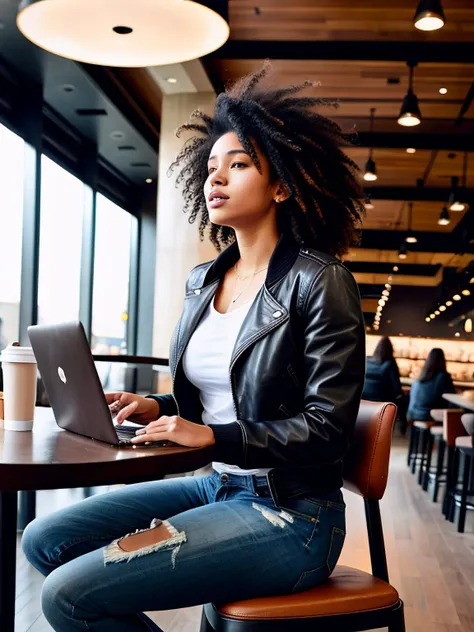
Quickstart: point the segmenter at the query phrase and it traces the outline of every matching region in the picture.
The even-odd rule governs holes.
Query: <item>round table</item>
[[[35,412],[35,424],[32,432],[17,432],[0,429],[0,631],[5,632],[14,632],[16,556],[16,535],[18,492],[26,490],[39,490],[107,485],[160,479],[167,474],[187,472],[204,466],[211,461],[212,448],[186,448],[177,446],[148,448],[116,447],[76,435],[57,428],[52,410],[48,408],[37,408]]]

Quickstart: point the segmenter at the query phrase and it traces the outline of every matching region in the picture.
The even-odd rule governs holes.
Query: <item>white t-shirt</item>
[[[214,299],[210,304],[189,342],[183,357],[183,366],[186,377],[200,392],[200,399],[203,406],[202,419],[205,425],[214,424],[228,424],[236,421],[237,417],[232,396],[230,380],[230,364],[236,340],[244,320],[252,304],[253,300],[230,312],[223,314],[214,309]],[[236,465],[214,462],[213,467],[218,473],[227,472],[242,475],[265,475],[270,469],[260,469],[244,470]]]

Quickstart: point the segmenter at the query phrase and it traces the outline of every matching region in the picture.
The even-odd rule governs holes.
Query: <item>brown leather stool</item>
[[[200,632],[315,632],[352,632],[388,626],[389,632],[405,632],[403,605],[396,590],[388,582],[388,574],[379,504],[386,487],[393,425],[396,417],[396,405],[362,401],[355,428],[355,435],[350,452],[345,462],[344,477],[344,487],[364,497],[372,570],[372,574],[348,567],[337,567],[327,582],[307,591],[282,596],[268,597],[239,601],[223,605],[207,604],[204,609]]]

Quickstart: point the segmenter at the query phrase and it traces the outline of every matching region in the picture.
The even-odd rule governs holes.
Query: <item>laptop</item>
[[[103,390],[83,327],[80,322],[68,322],[54,325],[41,325],[28,327],[28,333],[42,379],[58,426],[74,433],[120,447],[137,447],[130,441],[138,427],[113,424],[113,417],[105,398]],[[169,441],[154,441],[146,444],[140,442],[139,447],[152,447],[170,445]]]

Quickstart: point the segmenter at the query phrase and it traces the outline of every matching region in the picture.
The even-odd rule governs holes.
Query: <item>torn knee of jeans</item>
[[[104,561],[105,565],[112,563],[128,562],[135,558],[150,554],[160,550],[172,550],[171,560],[173,568],[175,568],[176,558],[181,546],[186,540],[186,536],[185,532],[178,532],[176,528],[167,521],[162,521],[158,519],[154,519],[151,523],[149,528],[136,531],[114,541],[104,548]]]
[[[263,506],[253,502],[252,507],[257,510],[272,524],[281,528],[285,528],[287,525],[287,523],[293,523],[295,519],[291,515],[283,510],[276,512]]]

